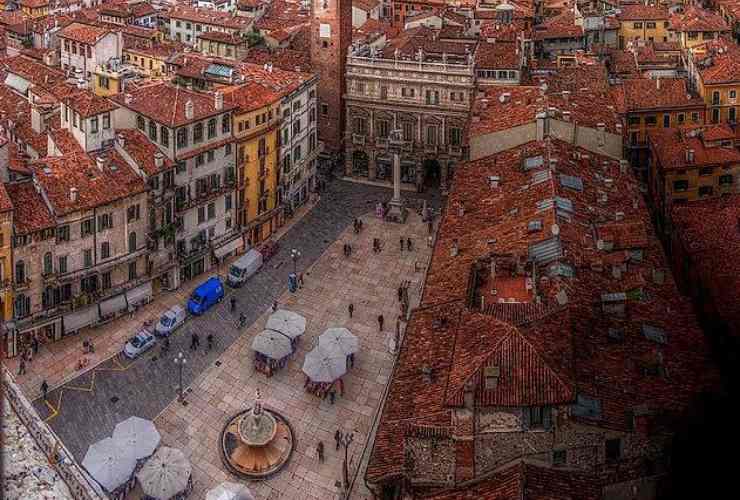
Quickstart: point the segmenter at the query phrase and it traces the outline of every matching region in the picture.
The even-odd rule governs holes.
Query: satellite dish
[[[557,224],[553,224],[551,227],[551,233],[555,236],[559,235],[560,231],[559,225]]]

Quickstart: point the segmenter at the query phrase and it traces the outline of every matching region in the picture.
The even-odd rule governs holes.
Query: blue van
[[[211,277],[196,288],[188,301],[187,306],[189,312],[194,315],[201,315],[215,304],[221,301],[224,296],[224,288],[221,280],[217,277]]]

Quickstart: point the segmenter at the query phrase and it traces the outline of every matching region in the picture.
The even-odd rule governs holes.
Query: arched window
[[[128,241],[129,253],[132,253],[136,251],[136,233],[132,231],[129,235]]]
[[[51,308],[55,306],[57,301],[57,296],[53,287],[49,286],[44,289],[42,296],[42,307],[45,309]]]
[[[16,319],[20,319],[25,317],[30,314],[30,298],[23,294],[18,294],[15,299],[15,309],[14,314]]]
[[[217,119],[213,118],[208,121],[208,139],[213,139],[216,135],[216,120]]]
[[[53,271],[53,265],[52,256],[51,252],[44,253],[43,262],[44,274],[51,274]]]
[[[15,264],[15,279],[16,283],[20,284],[25,282],[26,274],[25,265],[24,261],[20,260]]]

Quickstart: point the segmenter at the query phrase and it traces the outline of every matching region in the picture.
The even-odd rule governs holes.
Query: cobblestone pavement
[[[222,464],[219,448],[219,434],[231,415],[252,405],[257,388],[262,392],[264,405],[280,412],[292,424],[296,447],[290,461],[282,471],[266,481],[250,483],[250,488],[258,499],[285,499],[326,500],[338,498],[337,482],[341,477],[343,451],[335,449],[334,434],[337,429],[355,434],[350,450],[350,475],[357,477],[351,499],[371,499],[362,479],[364,471],[357,471],[358,464],[364,465],[363,456],[385,388],[392,371],[394,357],[390,351],[399,310],[397,287],[404,280],[409,280],[409,295],[413,306],[417,303],[431,249],[426,244],[427,228],[414,213],[406,225],[383,223],[373,216],[364,216],[365,228],[359,236],[348,228],[305,273],[305,286],[295,294],[286,291],[279,299],[281,307],[297,312],[307,318],[307,329],[293,358],[284,369],[269,378],[253,369],[253,352],[250,347],[253,337],[262,330],[269,314],[265,312],[231,346],[220,358],[221,364],[207,369],[203,375],[194,381],[186,407],[174,401],[155,421],[165,444],[182,449],[190,458],[193,465],[194,498],[202,500],[205,492],[219,482],[233,479]],[[304,377],[301,368],[305,355],[316,343],[319,335],[328,327],[348,327],[361,341],[355,365],[344,378],[345,392],[333,405],[304,391]],[[415,244],[414,252],[399,251],[400,236],[410,237]],[[381,254],[372,253],[372,240],[375,236],[385,241]],[[325,462],[319,463],[315,450],[319,440],[325,444]],[[350,259],[343,257],[342,246],[347,241],[354,247]],[[379,313],[384,315],[384,330],[380,332],[377,320]],[[349,319],[348,306],[351,302],[354,306],[353,318]]]
[[[169,355],[161,359],[158,346],[134,363],[123,359],[119,355],[102,362],[98,367],[51,391],[47,403],[39,399],[33,403],[43,418],[49,418],[49,423],[77,459],[81,460],[89,445],[111,434],[115,424],[133,415],[154,419],[177,397],[178,371],[171,358],[180,350],[189,358],[183,373],[185,387],[190,386],[196,378],[206,370],[224,373],[224,379],[233,384],[237,381],[224,368],[235,365],[251,369],[251,353],[243,352],[239,362],[222,359],[224,352],[237,341],[235,349],[245,349],[247,339],[236,327],[236,316],[228,311],[228,299],[202,317],[191,320],[174,335]],[[318,259],[331,244],[342,246],[335,242],[355,217],[372,211],[377,200],[390,198],[386,189],[337,181],[331,184],[314,209],[294,225],[280,241],[280,250],[246,285],[235,292],[238,299],[238,311],[246,313],[248,326],[256,322],[286,288],[287,276],[292,270],[290,250],[297,247],[302,253],[297,270],[303,271],[308,287],[313,271],[307,268]],[[203,346],[207,334],[212,331],[217,339],[216,347],[209,353],[202,348],[195,352],[188,350],[192,332],[198,332]],[[253,390],[218,394],[228,399],[216,404],[220,411],[237,407],[234,403],[242,404]],[[387,286],[396,289],[398,276],[381,268],[366,279],[376,282],[383,276],[393,281]],[[379,307],[384,298],[367,289],[369,303]],[[386,228],[403,226],[378,225],[379,237],[385,240]],[[325,294],[330,288],[322,278],[315,284],[324,283],[317,293]],[[207,432],[217,432],[221,429],[211,421]],[[194,403],[182,410],[190,413],[200,405]],[[315,305],[324,307],[327,294],[322,296]],[[365,413],[372,414],[372,406],[366,405]],[[194,390],[189,396],[196,399],[198,391]],[[385,384],[386,372],[379,384]],[[302,380],[297,380],[298,387],[302,389]],[[340,262],[335,261],[331,266],[339,267]],[[307,293],[302,292],[297,297],[305,297]],[[393,249],[398,252],[397,240]],[[363,398],[370,395],[363,390]],[[267,404],[274,403],[274,395]],[[421,238],[416,245],[421,248]]]

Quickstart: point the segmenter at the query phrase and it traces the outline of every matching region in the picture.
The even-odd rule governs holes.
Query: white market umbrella
[[[255,500],[255,498],[247,487],[238,483],[228,482],[223,482],[207,492],[205,500]]]
[[[145,458],[153,454],[160,441],[160,435],[152,421],[138,417],[133,416],[116,425],[112,436],[114,441],[125,447],[130,447],[137,459]]]
[[[111,492],[129,480],[136,466],[136,458],[132,449],[121,445],[109,437],[97,442],[90,446],[82,462],[83,466],[95,480],[107,491]]]
[[[273,330],[264,330],[255,336],[252,342],[252,349],[272,359],[281,359],[291,354],[292,352],[291,340],[281,333]]]
[[[146,462],[136,476],[140,483],[144,494],[159,499],[166,500],[186,490],[191,473],[191,465],[181,450],[168,447],[162,447]]]
[[[306,319],[302,316],[293,312],[281,309],[270,315],[265,326],[266,329],[275,330],[285,335],[291,339],[294,339],[304,334],[306,327]]]
[[[340,352],[333,350],[328,350],[318,346],[306,355],[303,366],[303,371],[313,382],[328,383],[335,381],[345,374],[347,369],[346,360],[346,355]]]
[[[359,349],[359,339],[346,328],[329,328],[319,336],[319,346],[328,350],[336,350],[344,354],[345,356],[356,353]]]

